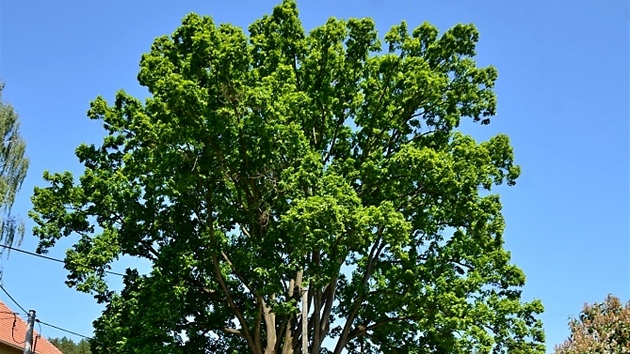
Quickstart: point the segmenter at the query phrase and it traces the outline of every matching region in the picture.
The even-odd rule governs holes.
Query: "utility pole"
[[[33,330],[34,324],[36,311],[34,310],[29,310],[27,322],[27,328],[25,341],[23,354],[32,354],[32,350]]]
[[[307,306],[308,298],[307,289],[303,288],[302,289],[302,345],[302,354],[307,354],[308,352],[308,304]]]

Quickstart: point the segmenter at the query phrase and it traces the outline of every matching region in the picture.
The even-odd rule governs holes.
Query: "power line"
[[[48,326],[55,329],[71,334],[82,337],[86,339],[91,339],[91,337],[86,336],[73,331],[68,330],[51,324],[41,321],[38,319],[35,320],[35,321],[43,325]]]
[[[16,248],[6,245],[0,244],[0,247],[18,252],[56,262],[66,264],[63,260],[32,252]],[[84,335],[46,322],[36,319],[35,321],[39,324],[51,327],[60,331],[75,335],[86,339],[90,339],[92,338]],[[0,283],[0,288],[13,302],[17,306],[25,313],[28,313],[10,294]],[[116,272],[110,271],[105,270],[104,272],[113,275],[124,276],[124,274]],[[14,312],[9,313],[16,315]],[[3,310],[1,313],[5,313]],[[41,327],[40,332],[41,334]]]
[[[91,337],[86,336],[79,333],[62,328],[42,321],[38,319],[35,319],[36,322],[43,325],[48,326],[67,333],[82,337],[87,339],[91,339]],[[0,286],[0,290],[1,288],[4,292],[20,309],[26,313],[28,313],[10,294],[1,284]],[[15,317],[18,314],[11,312]],[[2,313],[8,313],[10,312],[2,311]],[[41,332],[41,326],[40,328],[40,334]],[[14,323],[15,325],[15,321],[14,319]]]
[[[39,254],[16,248],[6,245],[0,244],[0,247],[15,251],[29,255],[34,256],[45,259],[57,262],[64,263],[64,261],[59,259],[53,258],[45,255]]]
[[[0,284],[0,289],[12,300],[14,304],[18,306],[24,313],[28,313],[29,312],[25,310],[10,294],[3,286],[3,285]]]
[[[0,244],[0,247],[33,256],[65,264],[63,260],[36,253],[16,248],[6,245]],[[103,272],[110,274],[120,276],[124,276],[124,274],[112,271],[108,271],[106,270]]]
[[[12,300],[14,304],[18,306],[23,312],[28,313],[25,309],[25,308],[20,305],[11,295],[0,283],[0,289],[2,289],[5,294]],[[12,327],[11,334],[13,341],[19,344],[23,344],[25,342],[20,342],[15,339],[14,337],[14,333],[15,327],[17,320],[17,313],[12,312],[14,318]],[[7,313],[6,311],[2,311],[2,313]]]

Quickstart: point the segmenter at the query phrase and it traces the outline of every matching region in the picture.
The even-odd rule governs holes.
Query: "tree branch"
[[[354,302],[354,306],[349,314],[334,351],[334,354],[340,354],[348,341],[348,336],[353,322],[366,296],[366,291],[359,295],[357,300]],[[368,258],[368,263],[363,277],[361,286],[365,288],[372,274],[373,268],[381,252],[387,244],[385,243],[381,243],[381,234],[383,230],[382,228],[378,231],[379,235],[371,249]]]
[[[238,330],[234,328],[225,327],[227,328],[223,328],[222,331],[228,334],[236,335],[242,338],[244,338],[243,332],[242,334],[241,331]]]
[[[216,238],[214,226],[214,222],[212,218],[213,210],[210,198],[209,191],[205,196],[205,201],[209,208],[208,219],[211,248],[212,246],[211,255],[215,279],[219,284],[221,289],[226,297],[229,309],[237,318],[241,326],[243,335],[247,342],[248,346],[253,353],[257,354],[261,354],[260,344],[255,342],[250,332],[245,318],[234,301],[222,275],[216,248]]]
[[[368,326],[363,325],[359,325],[352,330],[348,336],[348,341],[358,336],[363,335],[368,331],[375,329],[389,323],[408,320],[414,319],[420,316],[399,316],[395,317],[391,317],[385,318],[379,321],[377,321],[373,324]]]

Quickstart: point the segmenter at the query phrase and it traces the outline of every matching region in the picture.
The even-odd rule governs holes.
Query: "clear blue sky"
[[[609,292],[629,300],[629,124],[628,2],[619,0],[494,1],[304,0],[299,3],[303,25],[308,29],[321,24],[329,17],[374,17],[381,34],[404,18],[412,28],[426,20],[444,30],[458,23],[474,23],[481,32],[477,61],[481,65],[496,65],[500,74],[496,90],[499,100],[498,115],[489,126],[469,130],[481,140],[502,131],[511,137],[523,174],[515,187],[500,189],[507,223],[506,246],[528,277],[523,297],[541,299],[547,309],[543,316],[549,350],[568,335],[567,317],[578,313],[584,302],[602,301]],[[277,1],[55,1],[7,0],[0,3],[0,78],[6,82],[4,97],[20,114],[31,166],[14,211],[26,218],[33,186],[42,186],[42,171],[82,171],[72,151],[82,142],[98,143],[104,134],[99,123],[88,120],[85,115],[90,100],[101,94],[110,100],[120,87],[142,98],[146,93],[135,81],[140,55],[148,50],[155,36],[172,33],[186,13],[193,12],[213,16],[216,22],[229,22],[246,28],[253,20],[270,11]],[[91,323],[102,311],[90,296],[65,287],[65,272],[60,264],[12,252],[10,259],[1,259],[3,284],[25,308],[36,310],[41,320],[88,335],[92,334]],[[31,224],[27,219],[27,233],[22,248],[33,251],[37,241],[29,234]],[[49,255],[62,258],[70,242],[62,242]],[[44,337],[65,335],[44,326]],[[2,293],[0,299],[15,308]],[[121,280],[111,277],[113,285]]]

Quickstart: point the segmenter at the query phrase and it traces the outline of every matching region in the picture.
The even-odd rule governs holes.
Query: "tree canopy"
[[[22,220],[18,216],[12,215],[11,211],[17,193],[21,187],[27,172],[29,161],[25,154],[26,145],[24,140],[19,131],[20,123],[18,114],[11,105],[2,100],[2,92],[4,89],[4,83],[0,83],[0,140],[0,183],[0,243],[11,246],[14,242],[20,243],[24,234],[24,226]]]
[[[80,235],[67,254],[68,284],[91,294],[107,308],[95,322],[94,353],[342,353],[503,353],[544,353],[540,301],[523,302],[520,294],[526,278],[503,247],[504,220],[498,195],[490,193],[494,185],[513,185],[520,172],[507,135],[498,135],[480,144],[457,128],[463,118],[485,125],[496,112],[496,99],[493,89],[498,74],[494,67],[478,67],[473,59],[479,34],[473,25],[457,25],[441,34],[427,22],[411,30],[404,21],[380,38],[371,19],[331,20],[307,33],[300,22],[295,1],[286,0],[249,26],[249,33],[229,24],[216,25],[211,18],[190,13],[172,35],[157,38],[140,63],[139,81],[151,94],[144,102],[120,90],[111,105],[100,96],[91,103],[88,116],[103,123],[106,134],[101,145],[80,145],[75,152],[86,169],[77,180],[68,172],[43,174],[50,186],[35,189],[32,215],[41,253],[65,236]],[[104,276],[111,263],[123,255],[149,260],[152,269],[146,274],[127,268],[121,292],[111,291]]]
[[[89,342],[85,339],[81,339],[77,344],[71,339],[65,337],[59,338],[53,338],[49,339],[49,342],[59,349],[63,354],[91,354]]]
[[[630,353],[630,302],[623,304],[618,297],[609,294],[603,303],[585,304],[582,311],[578,317],[570,320],[569,325],[571,333],[569,338],[561,344],[555,347],[555,354],[580,354],[603,353]]]

